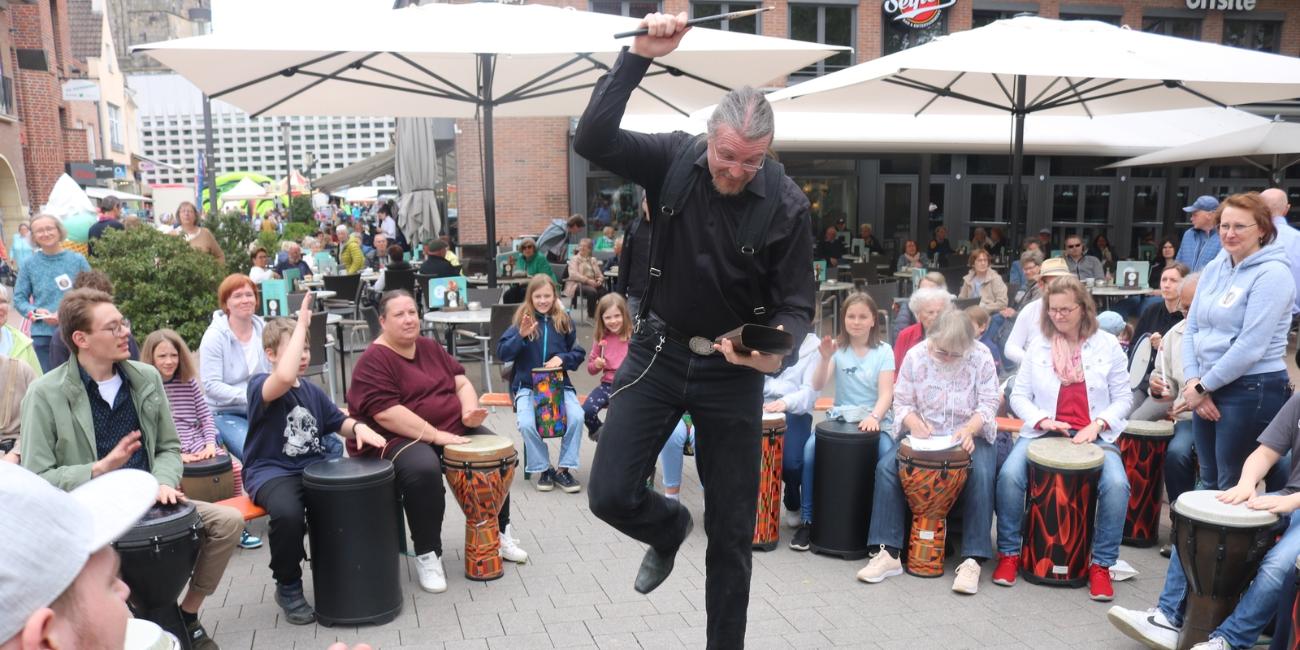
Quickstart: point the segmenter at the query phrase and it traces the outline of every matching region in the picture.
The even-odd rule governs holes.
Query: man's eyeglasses
[[[131,324],[130,320],[125,318],[120,321],[115,322],[101,329],[101,331],[107,332],[116,337],[131,331]]]
[[[760,171],[763,167],[765,163],[766,157],[758,157],[757,162],[745,161],[741,161],[730,156],[715,152],[714,155],[718,162],[725,166],[734,166],[738,165],[743,169],[747,171],[754,172]]]

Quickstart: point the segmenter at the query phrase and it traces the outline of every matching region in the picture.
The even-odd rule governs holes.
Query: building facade
[[[18,221],[25,217],[31,204],[23,153],[23,125],[18,116],[15,79],[17,63],[14,13],[9,10],[0,10],[0,236],[4,236],[7,247]]]

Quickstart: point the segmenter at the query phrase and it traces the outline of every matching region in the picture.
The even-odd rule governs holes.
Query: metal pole
[[[284,219],[287,221],[292,221],[291,202],[292,169],[292,164],[290,138],[290,123],[286,120],[281,123],[286,169],[286,179],[285,208]]]
[[[1021,181],[1024,146],[1024,129],[1026,94],[1027,81],[1025,75],[1017,75],[1016,82],[1013,111],[1014,119],[1014,131],[1011,176],[1009,216],[1008,220],[1010,233],[1009,240],[1014,243],[1019,241],[1020,232],[1018,227],[1022,216],[1026,219],[1025,227],[1027,232],[1027,215],[1020,214]]]
[[[209,191],[208,198],[208,218],[214,218],[217,214],[217,195],[215,181],[216,177],[215,168],[216,164],[214,139],[212,122],[211,99],[204,93],[203,98],[203,109],[206,165],[205,163],[205,184]]]
[[[481,153],[483,164],[483,190],[488,258],[487,278],[489,288],[497,288],[496,265],[497,246],[496,241],[495,214],[493,108],[492,88],[493,80],[492,54],[479,54],[479,58],[482,75],[482,121],[483,147]]]

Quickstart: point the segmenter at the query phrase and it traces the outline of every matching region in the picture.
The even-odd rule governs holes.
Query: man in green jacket
[[[103,291],[76,288],[65,295],[58,310],[59,332],[73,353],[68,360],[33,383],[22,403],[21,464],[63,490],[71,490],[98,476],[122,467],[149,471],[159,482],[157,501],[166,505],[186,500],[178,490],[182,473],[180,444],[160,375],[151,365],[130,361],[127,342],[131,326]],[[241,514],[232,508],[192,500],[206,530],[187,593],[180,604],[193,648],[217,648],[197,619],[204,598],[215,591],[244,526]]]

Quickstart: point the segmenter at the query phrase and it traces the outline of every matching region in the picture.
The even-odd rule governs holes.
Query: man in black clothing
[[[446,258],[448,247],[447,243],[439,239],[435,239],[426,244],[426,257],[419,269],[420,274],[436,278],[449,277],[460,275],[460,268],[451,264]]]
[[[686,13],[675,15],[651,14],[641,22],[650,32],[636,39],[599,81],[574,136],[574,149],[592,162],[647,189],[651,218],[650,276],[638,326],[615,381],[615,391],[591,473],[589,495],[592,512],[622,532],[650,546],[634,584],[638,592],[647,593],[665,580],[693,525],[688,509],[647,489],[643,481],[683,412],[690,411],[696,427],[696,462],[705,491],[707,637],[709,648],[740,647],[744,642],[751,569],[751,544],[759,486],[760,418],[764,373],[776,373],[785,359],[767,354],[737,355],[729,342],[713,344],[717,336],[748,322],[780,327],[801,341],[810,327],[815,295],[808,199],[777,163],[765,158],[773,133],[772,109],[762,94],[747,86],[726,94],[710,119],[706,141],[684,133],[642,134],[618,129],[628,101],[654,59],[673,52],[685,31]],[[680,209],[665,213],[662,192],[674,160],[680,157],[690,183],[682,186]],[[761,236],[751,237],[753,225],[771,216]]]
[[[100,213],[97,222],[91,226],[88,232],[88,253],[94,256],[94,242],[102,237],[109,228],[117,230],[124,230],[124,226],[120,220],[121,214],[121,203],[115,196],[106,196],[99,201]]]
[[[824,239],[818,242],[814,254],[814,258],[818,260],[822,260],[827,262],[829,266],[836,267],[841,259],[846,253],[843,241],[841,240],[835,227],[831,226],[826,228]]]

